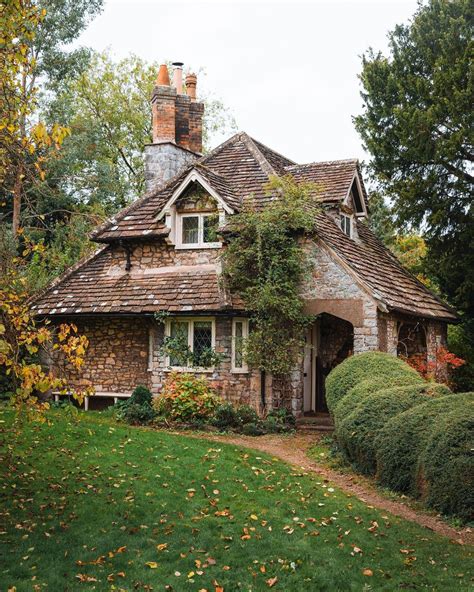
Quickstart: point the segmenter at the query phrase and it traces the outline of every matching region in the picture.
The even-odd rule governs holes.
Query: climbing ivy
[[[250,316],[251,330],[245,345],[245,357],[250,366],[277,374],[286,374],[294,368],[304,342],[305,329],[310,321],[304,310],[300,289],[306,271],[310,268],[303,245],[304,232],[314,231],[317,211],[315,203],[316,185],[308,183],[297,183],[292,177],[273,177],[266,188],[268,197],[272,198],[263,209],[255,203],[251,203],[238,214],[232,217],[226,239],[226,245],[222,257],[224,279],[231,292],[240,295]]]

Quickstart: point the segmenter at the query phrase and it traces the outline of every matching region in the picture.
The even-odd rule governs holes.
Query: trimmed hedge
[[[474,424],[474,392],[454,396],[457,400],[460,396],[460,404],[454,406],[451,410],[434,422],[433,428],[418,462],[417,483],[419,495],[427,505],[444,514],[455,515],[465,521],[474,520],[474,461],[473,446]]]
[[[366,396],[382,391],[390,387],[416,385],[421,385],[424,383],[420,383],[419,376],[415,376],[410,373],[392,377],[387,385],[387,379],[383,376],[363,380],[350,389],[347,394],[338,401],[333,411],[333,417],[336,429],[342,420],[349,415]]]
[[[389,419],[409,409],[426,401],[427,397],[441,396],[450,393],[449,389],[444,385],[423,382],[402,386],[398,386],[374,392],[369,387],[365,394],[361,389],[358,403],[352,412],[341,420],[337,428],[337,438],[343,452],[349,461],[361,472],[367,474],[372,474],[376,473],[377,436]],[[345,399],[349,400],[352,396],[348,395]]]
[[[381,352],[367,352],[349,357],[331,371],[326,380],[326,400],[330,413],[333,415],[337,404],[355,385],[364,380],[379,377],[383,377],[387,385],[391,384],[391,380],[395,378],[407,377],[407,382],[417,381],[422,382],[423,380],[419,374],[401,359],[389,354]]]
[[[466,395],[456,394],[423,403],[390,419],[379,433],[376,439],[375,445],[377,450],[377,479],[383,485],[396,491],[418,496],[417,480],[418,462],[420,455],[424,449],[436,423],[447,413],[452,409],[462,407],[466,404]]]

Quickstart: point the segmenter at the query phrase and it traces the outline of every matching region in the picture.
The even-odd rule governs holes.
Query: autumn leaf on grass
[[[362,571],[362,574],[365,576],[369,576],[367,577],[373,576],[373,572],[372,570],[367,568]]]
[[[149,561],[151,562],[146,562],[145,565],[149,567],[151,569],[156,569],[158,567],[158,563],[157,562]]]
[[[162,551],[167,549],[168,545],[167,543],[161,543],[163,544],[158,544],[156,547],[158,551]]]
[[[270,588],[274,586],[278,581],[278,577],[274,577],[273,578],[269,578],[267,581],[266,579],[266,583]]]
[[[77,574],[76,577],[79,581],[84,582],[97,582],[97,579],[93,577],[86,574]]]

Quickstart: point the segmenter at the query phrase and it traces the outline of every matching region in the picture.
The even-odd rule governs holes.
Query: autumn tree
[[[64,362],[78,369],[82,363],[88,339],[79,335],[75,326],[63,323],[59,328],[49,328],[46,323],[38,324],[29,307],[29,294],[25,288],[25,278],[21,270],[28,264],[29,257],[42,252],[42,244],[31,244],[26,238],[19,253],[17,237],[23,234],[20,225],[20,210],[24,187],[27,182],[32,183],[44,176],[44,165],[48,151],[57,150],[67,133],[67,129],[57,124],[48,127],[42,122],[31,122],[36,109],[36,86],[28,87],[28,82],[34,74],[37,63],[31,51],[36,33],[47,13],[29,0],[12,0],[0,7],[0,28],[2,32],[0,62],[0,179],[5,192],[4,199],[13,199],[13,235],[1,231],[0,236],[2,249],[0,261],[0,376],[9,380],[14,404],[18,409],[41,411],[45,406],[38,397],[50,389],[66,389],[66,379],[44,368],[37,356],[42,348],[52,351],[58,350]],[[14,243],[14,248],[7,248],[9,235]]]

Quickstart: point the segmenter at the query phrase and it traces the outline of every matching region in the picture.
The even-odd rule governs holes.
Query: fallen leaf
[[[269,578],[267,581],[266,579],[266,583],[270,588],[274,586],[278,581],[278,577],[274,577],[273,578]]]
[[[146,562],[146,564],[145,565],[152,569],[156,569],[158,566],[158,564],[159,563],[150,561],[151,562]]]
[[[158,544],[156,547],[158,551],[162,551],[166,549],[167,549],[168,545],[167,543],[161,543],[163,544]]]
[[[370,569],[364,569],[362,573],[363,573],[364,576],[369,576],[367,577],[373,576],[373,571]]]

